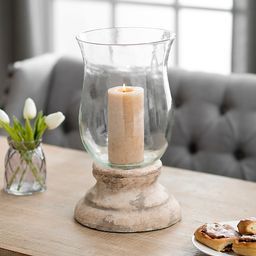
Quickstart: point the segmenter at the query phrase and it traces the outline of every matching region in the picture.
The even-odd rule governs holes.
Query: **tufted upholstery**
[[[174,99],[175,117],[171,143],[162,159],[165,165],[173,166],[250,180],[256,181],[256,75],[234,75],[226,76],[173,69],[168,72],[172,95]],[[14,64],[11,71],[10,86],[6,109],[9,114],[15,113],[19,118],[22,110],[22,104],[27,96],[33,97],[46,114],[60,110],[66,115],[65,125],[48,133],[44,138],[45,142],[62,146],[82,149],[78,128],[78,112],[82,87],[83,67],[81,61],[71,58],[46,55]]]
[[[194,72],[189,72],[181,70],[171,70],[169,74],[170,81],[175,108],[175,122],[172,133],[172,139],[170,145],[162,159],[164,164],[184,168],[244,179],[256,181],[256,75],[233,75],[227,76]]]

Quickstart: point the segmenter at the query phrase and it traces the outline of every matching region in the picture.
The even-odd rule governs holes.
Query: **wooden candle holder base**
[[[113,232],[136,232],[157,230],[168,227],[178,222],[181,218],[181,212],[179,203],[173,196],[168,194],[163,186],[156,181],[160,173],[162,164],[160,160],[149,166],[130,170],[125,170],[108,168],[104,168],[94,163],[93,166],[93,174],[97,182],[78,203],[75,209],[75,219],[81,224],[88,227],[99,230]]]

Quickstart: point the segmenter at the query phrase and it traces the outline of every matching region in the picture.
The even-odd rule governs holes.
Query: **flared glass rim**
[[[92,44],[92,45],[111,46],[131,46],[142,45],[155,44],[167,42],[175,39],[176,38],[176,34],[174,32],[164,29],[160,28],[148,27],[111,27],[107,28],[101,28],[89,30],[86,30],[81,32],[76,36],[76,40],[81,43]],[[149,30],[147,31],[153,30],[157,31],[155,30],[162,31],[165,35],[167,37],[161,40],[155,40],[138,43],[106,43],[94,42],[90,40],[86,40],[81,38],[82,35],[85,35],[93,32],[100,31],[114,30],[118,30],[119,29],[134,29]]]

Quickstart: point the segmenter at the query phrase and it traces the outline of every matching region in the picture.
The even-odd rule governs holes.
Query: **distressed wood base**
[[[115,232],[137,232],[157,230],[168,227],[178,222],[181,218],[181,213],[180,206],[174,196],[168,194],[164,187],[156,181],[160,174],[162,164],[160,160],[150,166],[130,170],[126,170],[107,168],[102,167],[94,163],[93,166],[93,174],[97,182],[77,204],[75,210],[75,219],[81,224],[88,227],[104,231]]]

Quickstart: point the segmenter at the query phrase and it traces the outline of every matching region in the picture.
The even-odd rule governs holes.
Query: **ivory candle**
[[[119,86],[108,89],[108,151],[109,161],[114,164],[133,164],[141,162],[144,160],[144,91],[142,87]]]

